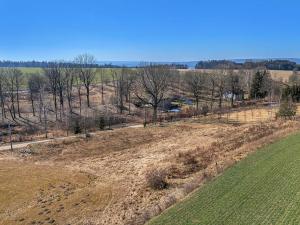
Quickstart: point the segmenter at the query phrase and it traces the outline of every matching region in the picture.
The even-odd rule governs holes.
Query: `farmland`
[[[88,139],[80,138],[62,140],[44,144],[34,144],[22,149],[13,151],[0,151],[0,180],[1,184],[0,219],[2,225],[21,224],[60,224],[64,223],[77,224],[142,224],[168,207],[205,182],[204,174],[208,177],[215,177],[225,169],[233,165],[264,144],[282,137],[300,128],[299,122],[276,122],[252,123],[240,125],[224,123],[220,121],[210,122],[195,118],[189,120],[166,124],[162,126],[151,126],[147,128],[126,128],[103,132],[98,132]],[[154,168],[164,169],[168,174],[168,189],[156,191],[148,187],[145,178],[145,173]],[[196,164],[183,164],[184,156],[193,155]]]
[[[270,73],[273,79],[280,81],[287,82],[288,82],[289,78],[293,73],[292,71],[285,71],[275,70],[271,70]],[[30,74],[38,74],[43,73],[43,72],[42,68],[24,67],[20,67],[19,69],[21,70],[24,75],[25,78],[23,82],[24,82],[24,86],[26,84],[28,76],[30,76]],[[103,69],[104,73],[104,75],[107,79],[111,79],[111,74],[112,76],[113,71],[118,71],[121,69],[110,69],[106,68],[108,69]],[[96,74],[95,83],[101,82],[100,81],[100,71],[98,70]],[[204,70],[207,72],[211,72],[214,70]],[[190,70],[181,70],[179,71],[184,72],[188,71]]]
[[[300,129],[300,124],[297,115],[297,101],[292,102],[280,94],[288,91],[283,83],[274,81],[265,71],[253,71],[245,76],[242,71],[220,70],[213,74],[196,71],[182,74],[170,67],[151,65],[135,70],[102,69],[96,70],[84,66],[77,68],[67,68],[60,65],[53,65],[38,75],[30,76],[28,90],[19,89],[29,74],[42,72],[28,68],[22,69],[25,75],[14,69],[3,70],[1,112],[1,140],[4,146],[0,145],[0,180],[1,184],[0,220],[3,225],[21,224],[92,224],[141,225],[158,215],[196,189],[213,179],[260,147],[279,139]],[[88,55],[80,56],[89,60]]]
[[[227,170],[224,174],[191,195],[184,201],[169,210],[161,216],[150,222],[149,225],[169,224],[171,225],[214,224],[300,224],[299,210],[300,166],[299,162],[300,158],[299,148],[300,146],[300,132],[281,141],[265,147],[238,164],[232,168]]]

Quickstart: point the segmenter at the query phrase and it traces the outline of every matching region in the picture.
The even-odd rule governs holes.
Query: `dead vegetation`
[[[64,221],[73,224],[142,224],[152,217],[158,214],[178,201],[208,180],[212,179],[259,147],[294,131],[299,129],[300,125],[297,121],[289,122],[282,121],[239,125],[224,124],[220,123],[208,124],[195,120],[187,122],[181,122],[168,124],[163,127],[135,128],[127,128],[104,132],[100,132],[88,139],[72,139],[45,144],[33,145],[12,154],[4,152],[0,153],[0,179],[1,185],[0,196],[8,196],[0,201],[0,217],[2,224],[26,224],[42,222],[46,224],[60,224]]]

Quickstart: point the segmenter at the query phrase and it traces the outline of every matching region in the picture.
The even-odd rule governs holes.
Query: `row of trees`
[[[21,96],[28,96],[32,110],[33,115],[38,117],[41,122],[47,120],[47,112],[52,111],[56,120],[62,121],[66,115],[69,116],[75,114],[82,115],[83,107],[92,108],[95,103],[90,100],[91,89],[100,92],[101,102],[97,102],[97,105],[103,105],[109,103],[115,106],[122,115],[126,109],[131,114],[131,107],[133,103],[138,106],[152,107],[153,111],[153,120],[156,121],[159,108],[164,100],[172,95],[179,94],[194,99],[197,111],[200,111],[200,103],[204,102],[205,106],[212,110],[215,108],[222,109],[225,101],[230,102],[232,108],[237,100],[244,100],[246,94],[253,99],[260,99],[269,96],[280,95],[279,84],[273,81],[267,71],[263,71],[220,69],[208,73],[197,71],[192,71],[181,73],[176,69],[167,65],[162,65],[146,64],[139,68],[132,69],[126,68],[110,70],[110,75],[107,77],[107,70],[91,67],[96,61],[94,57],[87,54],[77,56],[74,60],[74,66],[60,62],[49,64],[47,68],[44,68],[42,74],[33,74],[27,79],[27,83],[24,83],[22,73],[19,69],[12,68],[2,69],[0,72],[0,94],[2,118],[7,118],[7,111],[14,121],[17,116],[22,118],[22,113],[20,101]],[[104,89],[109,85],[113,87],[114,92],[110,99],[104,94]],[[85,94],[85,99],[81,98]]]

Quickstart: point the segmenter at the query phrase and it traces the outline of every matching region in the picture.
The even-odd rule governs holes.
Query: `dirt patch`
[[[94,182],[96,177],[82,172],[74,171],[56,167],[41,165],[35,165],[30,163],[11,161],[2,161],[0,169],[0,179],[1,183],[0,190],[0,220],[2,225],[15,224],[69,224],[77,223],[82,219],[103,211],[105,207],[111,199],[111,186]]]

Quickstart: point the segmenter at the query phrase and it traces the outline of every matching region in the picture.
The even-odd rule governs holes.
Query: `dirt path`
[[[82,137],[85,135],[72,135],[74,136],[61,137],[49,139],[34,141],[27,142],[23,142],[13,143],[13,149],[18,149],[27,147],[29,145],[34,144],[49,143],[49,142],[65,140]],[[9,144],[5,144],[7,145],[0,146],[0,151],[6,151],[11,149],[11,145]],[[117,128],[117,129],[128,128],[140,128],[144,126],[142,125],[131,125],[129,126],[125,126],[121,128]],[[91,135],[95,135],[97,133],[90,133]]]

